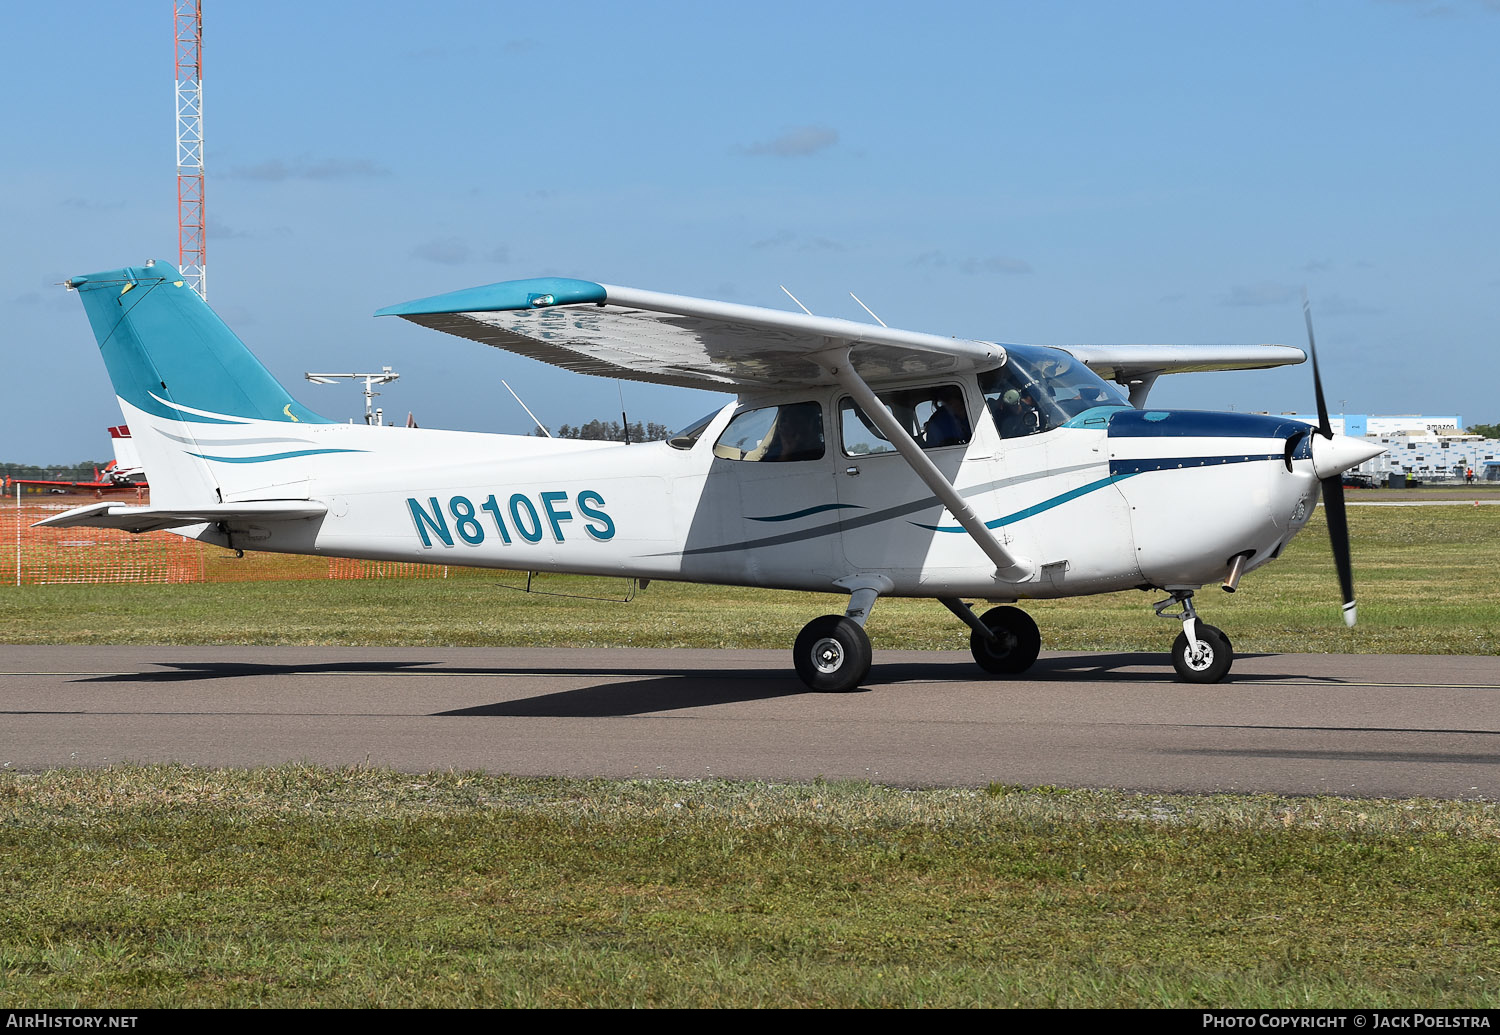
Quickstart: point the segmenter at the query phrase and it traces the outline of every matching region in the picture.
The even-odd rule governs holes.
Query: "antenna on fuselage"
[[[806,314],[810,316],[815,315],[804,304],[783,285],[778,285],[783,292]]]
[[[502,384],[539,428],[545,437],[552,437],[547,428],[538,420],[534,414],[514,390],[508,384],[504,379],[500,379]]]
[[[880,318],[856,295],[851,290],[849,294],[873,319],[883,327],[888,328],[888,325]]]
[[[622,383],[617,380],[617,387],[621,407],[622,423],[625,444],[630,445],[630,431],[625,406],[623,399],[623,390]]]

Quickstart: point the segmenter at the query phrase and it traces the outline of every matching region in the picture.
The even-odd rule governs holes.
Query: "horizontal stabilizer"
[[[113,503],[97,503],[73,509],[36,523],[33,527],[69,528],[76,527],[111,528],[137,533],[199,524],[265,522],[317,518],[327,514],[326,505],[317,502],[270,500],[207,505],[185,509],[164,509],[130,506]]]

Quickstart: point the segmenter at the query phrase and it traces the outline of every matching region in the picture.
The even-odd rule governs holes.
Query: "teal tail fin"
[[[152,506],[182,506],[222,501],[273,485],[296,481],[296,472],[282,468],[251,472],[248,468],[272,466],[259,461],[306,455],[309,451],[260,456],[225,455],[265,438],[264,421],[282,424],[289,433],[298,425],[332,423],[297,402],[170,264],[150,263],[70,279],[66,285],[79,293],[125,417],[141,455],[152,490]]]
[[[176,420],[193,413],[200,422],[235,422],[239,419],[311,423],[331,423],[296,402],[198,294],[186,285],[176,269],[161,263],[75,277],[68,282],[80,295],[118,397],[138,410]]]

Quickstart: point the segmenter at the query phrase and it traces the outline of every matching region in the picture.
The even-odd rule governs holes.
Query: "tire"
[[[1190,659],[1186,633],[1179,633],[1172,647],[1173,666],[1182,680],[1194,683],[1217,683],[1229,672],[1233,659],[1233,651],[1229,639],[1220,629],[1200,622],[1197,627],[1197,638],[1206,648],[1205,656],[1197,659]]]
[[[977,631],[971,632],[970,647],[975,661],[987,672],[998,675],[1012,675],[1024,672],[1034,664],[1039,653],[1041,643],[1039,630],[1032,618],[1021,609],[1010,606],[999,606],[988,611],[979,619],[998,636],[998,641],[990,641]]]
[[[1234,651],[1232,642],[1226,633],[1221,629],[1211,626],[1206,626],[1200,623],[1200,628],[1208,628],[1218,635],[1223,641],[1225,646],[1231,657],[1231,664],[1233,659]]]
[[[872,652],[868,636],[859,624],[842,615],[826,615],[818,618],[807,624],[797,637],[794,648],[794,664],[798,675],[807,687],[817,692],[846,692],[857,688],[868,674],[872,660]]]

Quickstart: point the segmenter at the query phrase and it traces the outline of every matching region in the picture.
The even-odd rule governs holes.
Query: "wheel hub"
[[[825,637],[820,639],[814,644],[812,652],[813,664],[818,671],[825,674],[830,674],[839,670],[844,660],[844,651],[842,646],[837,640],[830,637]]]

